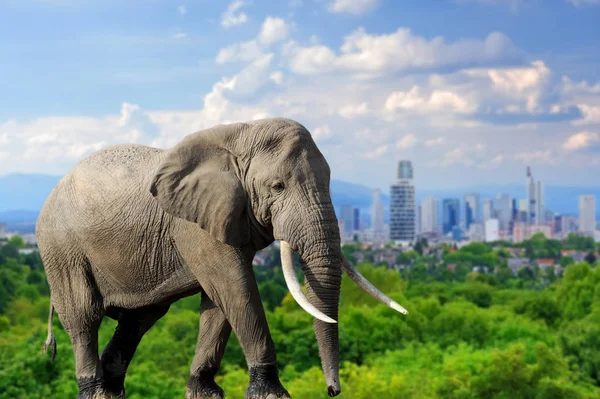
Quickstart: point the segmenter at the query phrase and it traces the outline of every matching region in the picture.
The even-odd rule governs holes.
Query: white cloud
[[[389,146],[390,145],[386,144],[366,153],[362,156],[363,159],[372,160],[379,158],[385,154],[389,151]]]
[[[596,83],[595,85],[589,83],[585,80],[577,83],[573,81],[567,76],[562,76],[562,88],[563,93],[570,94],[600,94],[600,83]]]
[[[254,60],[263,55],[264,50],[274,44],[286,38],[290,31],[290,27],[283,19],[270,17],[266,17],[262,25],[258,36],[254,39],[233,44],[219,50],[216,61],[219,64],[234,62],[246,62]]]
[[[408,134],[403,137],[399,140],[397,141],[396,146],[397,148],[402,149],[408,149],[414,147],[417,143],[418,140],[414,134]]]
[[[482,169],[486,169],[497,168],[501,166],[503,162],[505,157],[504,156],[500,154],[488,161],[484,161],[478,164],[477,166]]]
[[[188,35],[188,33],[184,32],[180,32],[173,35],[173,38],[178,39],[183,39],[187,37]]]
[[[283,73],[280,71],[275,71],[269,75],[269,78],[278,85],[283,83]]]
[[[600,148],[600,135],[594,132],[589,132],[585,131],[573,135],[568,138],[563,144],[563,148],[570,151],[577,151],[586,150],[594,148]]]
[[[430,96],[422,95],[419,86],[415,86],[406,92],[401,91],[395,92],[389,95],[383,108],[387,111],[406,110],[414,111],[418,113],[435,111],[436,112],[445,112],[468,113],[474,112],[477,107],[466,99],[456,94],[449,91],[434,90]]]
[[[333,13],[348,13],[358,15],[360,15],[373,10],[379,5],[380,0],[334,0],[328,7],[329,11]]]
[[[359,104],[351,104],[343,106],[339,110],[339,115],[344,118],[349,119],[356,118],[354,117],[368,115],[369,111],[367,102],[363,102]]]
[[[185,5],[181,4],[183,5],[179,5],[177,9],[180,15],[183,16],[187,13],[187,9]]]
[[[551,150],[537,150],[530,152],[521,152],[514,155],[514,158],[521,161],[525,163],[539,163],[544,164],[553,163],[555,160]]]
[[[326,142],[334,137],[334,135],[332,131],[329,126],[330,125],[325,124],[316,128],[312,131],[312,137],[314,138],[315,142],[322,144],[322,143]]]
[[[222,64],[232,62],[244,62],[251,61],[257,58],[262,54],[262,50],[259,46],[256,40],[249,40],[251,41],[242,42],[233,44],[225,48],[220,49],[216,59],[217,64]]]
[[[497,32],[491,33],[484,40],[470,39],[447,44],[442,37],[436,37],[430,40],[413,34],[408,28],[400,28],[394,33],[377,35],[368,34],[362,27],[345,38],[339,54],[323,45],[304,47],[293,41],[287,43],[285,51],[291,70],[299,74],[319,74],[340,71],[356,74],[361,77],[381,77],[381,74],[412,69],[429,69],[447,66],[458,66],[470,64],[492,64],[510,59],[520,58],[520,52],[504,34]]]
[[[586,5],[598,5],[600,4],[600,0],[566,0],[570,3],[577,7],[580,7]]]
[[[246,4],[240,0],[236,0],[231,3],[221,17],[221,25],[226,28],[232,27],[238,25],[245,23],[248,19],[247,15],[243,12],[239,12],[239,9],[243,7]]]
[[[442,145],[445,141],[445,138],[443,137],[436,137],[438,138],[429,139],[425,141],[425,146],[427,146],[429,147]]]
[[[583,119],[576,120],[571,123],[576,126],[580,125],[600,124],[600,106],[591,106],[584,104],[578,104],[578,107],[582,113]]]
[[[280,18],[267,16],[261,28],[258,38],[258,40],[262,45],[267,46],[271,45],[274,43],[284,40],[287,36],[289,32],[289,26],[284,20]]]

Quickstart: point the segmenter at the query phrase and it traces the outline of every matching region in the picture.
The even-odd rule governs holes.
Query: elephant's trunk
[[[341,252],[339,256],[329,256],[310,259],[303,263],[303,271],[305,276],[307,296],[310,302],[323,313],[334,320],[338,320],[338,309],[341,281]],[[315,318],[313,325],[319,349],[322,367],[328,389],[329,396],[336,396],[341,392],[339,376],[339,349],[338,324],[331,324]]]

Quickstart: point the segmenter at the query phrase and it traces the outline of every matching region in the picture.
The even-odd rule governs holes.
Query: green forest
[[[401,253],[398,260],[411,266],[398,271],[373,262],[368,251],[357,244],[343,246],[344,253],[351,261],[363,252],[358,268],[373,284],[409,310],[406,316],[379,304],[344,276],[341,293],[339,319],[342,398],[600,398],[600,270],[594,254],[598,249],[593,240],[572,236],[563,242],[537,236],[520,245],[528,258],[554,258],[562,267],[562,273],[531,267],[522,269],[515,275],[508,266],[508,243],[473,243],[456,250],[446,245],[440,258],[427,255],[422,242],[415,251]],[[40,350],[46,337],[49,294],[39,254],[19,250],[26,246],[17,235],[0,246],[0,399],[74,398],[77,393],[71,344],[57,317],[54,321],[58,350],[55,364]],[[144,337],[130,366],[125,385],[128,399],[160,399],[183,398],[198,331],[199,296],[192,296],[179,301]],[[311,317],[298,307],[287,291],[277,258],[273,253],[271,264],[254,267],[277,352],[282,382],[294,398],[327,398]],[[237,340],[232,334],[217,381],[229,398],[243,398],[248,381],[244,357]],[[105,319],[100,330],[100,347],[107,343],[116,325],[113,320]],[[577,262],[560,253],[564,248],[589,252],[584,261]],[[488,273],[472,272],[473,265],[487,265]]]

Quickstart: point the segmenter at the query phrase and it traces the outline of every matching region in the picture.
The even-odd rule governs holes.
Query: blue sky
[[[283,115],[297,120],[310,129],[331,166],[333,177],[373,186],[387,186],[394,178],[395,163],[400,159],[412,159],[418,186],[435,188],[523,182],[526,165],[531,165],[535,176],[553,185],[595,185],[600,164],[600,0],[293,0],[289,1],[143,0],[4,0],[0,9],[0,174],[19,172],[62,174],[90,152],[107,145],[134,142],[168,149],[188,133],[220,123]]]

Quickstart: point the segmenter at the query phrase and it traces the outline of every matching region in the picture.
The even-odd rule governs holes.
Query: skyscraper
[[[512,215],[512,204],[513,204],[511,196],[508,194],[498,194],[497,196],[495,210],[496,208],[496,214],[499,221],[499,229],[502,231],[510,231],[511,227]]]
[[[451,198],[452,199],[443,199],[443,232],[444,234],[448,233],[452,231],[453,227],[458,225],[460,221],[460,200]]]
[[[477,193],[469,193],[464,196],[465,218],[465,227],[468,229],[471,224],[476,222],[480,222],[481,220],[480,195]]]
[[[594,235],[596,228],[596,208],[595,197],[592,195],[581,195],[579,199],[579,230],[582,234],[589,235]]]
[[[483,202],[483,220],[484,222],[490,219],[495,218],[495,212],[493,202],[493,200],[489,198],[485,198]]]
[[[344,230],[342,233],[346,238],[352,235],[354,224],[354,211],[352,205],[342,205],[340,215],[341,213],[341,218],[344,222]]]
[[[544,185],[540,180],[536,183],[531,172],[531,169],[528,165],[527,170],[527,182],[528,204],[528,214],[527,223],[537,225],[545,223],[545,204]]]
[[[414,242],[416,226],[416,215],[415,188],[412,182],[413,178],[412,162],[403,160],[398,163],[397,175],[397,179],[396,183],[391,185],[390,212],[390,239],[407,243]]]
[[[359,231],[360,229],[360,209],[358,208],[354,208],[353,213],[353,230],[355,231]]]
[[[381,193],[380,189],[375,189],[372,193],[371,219],[371,226],[375,240],[380,240],[384,239],[383,235],[384,229],[384,212],[383,205],[381,199]]]
[[[438,232],[439,216],[439,203],[437,199],[431,196],[424,199],[420,205],[421,211],[421,232],[424,233]]]

